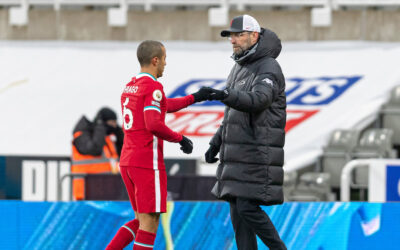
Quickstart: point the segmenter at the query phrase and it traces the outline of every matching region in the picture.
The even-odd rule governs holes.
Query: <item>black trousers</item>
[[[230,210],[231,220],[235,234],[238,250],[257,250],[257,244],[256,235],[262,240],[264,244],[272,250],[278,250],[287,249],[283,241],[281,240],[279,235],[268,215],[261,209],[259,205],[252,201],[240,198],[236,198],[235,200],[230,201]]]

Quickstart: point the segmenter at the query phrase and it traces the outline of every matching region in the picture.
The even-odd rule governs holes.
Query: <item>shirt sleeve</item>
[[[156,136],[163,140],[171,142],[180,142],[183,136],[175,132],[166,126],[164,120],[162,119],[162,115],[161,111],[160,104],[163,98],[165,98],[162,87],[158,85],[157,87],[150,89],[149,93],[145,95],[144,106],[144,118],[146,129]]]
[[[193,104],[194,102],[194,96],[192,95],[188,95],[188,96],[176,98],[167,98],[167,111],[168,113],[175,112],[187,107],[188,106]]]

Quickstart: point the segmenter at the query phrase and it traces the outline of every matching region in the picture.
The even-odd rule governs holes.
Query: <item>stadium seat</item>
[[[323,153],[321,157],[320,161],[322,172],[330,174],[330,186],[336,189],[340,187],[340,178],[342,170],[346,163],[351,160],[351,153],[357,144],[360,132],[355,130],[344,130],[340,129],[334,131],[331,135],[330,139],[327,146],[323,148]]]
[[[284,180],[283,185],[284,199],[285,201],[289,201],[290,200],[289,197],[291,192],[295,189],[297,181],[297,172],[295,171],[287,172],[289,171],[284,171]]]
[[[367,129],[362,135],[359,141],[359,143],[354,149],[352,154],[353,158],[357,159],[374,158],[395,158],[397,154],[395,152],[392,147],[392,143],[393,131],[389,129]],[[366,187],[368,183],[368,168],[360,168],[355,170],[355,175],[354,184]]]
[[[330,173],[324,173],[308,172],[310,173],[305,173],[299,177],[299,183],[293,191],[289,195],[288,199],[292,201],[332,201],[336,199],[330,189]]]
[[[391,92],[389,101],[384,105],[382,107],[380,112],[381,118],[381,124],[383,128],[387,128],[393,130],[393,140],[392,142],[397,150],[399,156],[400,150],[400,85],[394,88]]]

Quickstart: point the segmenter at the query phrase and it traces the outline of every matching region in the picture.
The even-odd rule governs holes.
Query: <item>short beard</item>
[[[247,42],[247,44],[244,44],[243,47],[239,47],[239,48],[238,52],[233,51],[235,52],[232,53],[236,56],[234,57],[239,57],[243,56],[244,53],[252,46],[251,43],[250,36]]]
[[[160,68],[158,68],[157,71],[157,78],[162,77],[163,73],[163,70]]]
[[[239,48],[239,49],[236,53],[234,50],[233,54],[237,57],[241,57],[244,53],[246,50],[245,50],[240,47]]]

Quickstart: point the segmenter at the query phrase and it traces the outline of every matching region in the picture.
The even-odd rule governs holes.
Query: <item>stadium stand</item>
[[[137,30],[140,23],[147,23],[151,26],[157,27],[170,26],[172,22],[185,28],[171,32],[156,32],[162,40],[204,40],[219,41],[219,37],[214,35],[213,29],[226,25],[230,19],[244,11],[256,17],[262,24],[266,23],[279,33],[282,39],[287,40],[363,40],[400,41],[400,33],[391,31],[398,27],[399,0],[383,1],[319,0],[287,0],[283,1],[273,0],[253,0],[249,1],[239,0],[186,0],[93,0],[0,0],[0,39],[33,39],[62,40],[139,40],[153,38],[150,32],[141,30],[140,34],[134,34],[130,31]],[[198,31],[194,34],[187,35],[188,28]],[[75,27],[77,23],[86,27],[84,31]],[[29,29],[18,29],[22,26]],[[268,11],[268,15],[264,15],[264,11]],[[178,22],[184,18],[186,22]],[[348,26],[348,22],[354,25]]]
[[[393,148],[392,140],[393,134],[393,130],[385,128],[381,129],[373,128],[368,128],[360,135],[360,130],[346,130],[340,129],[333,132],[326,147],[324,147],[323,152],[318,162],[319,166],[316,168],[322,170],[322,173],[328,174],[330,178],[328,178],[331,190],[339,197],[339,191],[341,180],[342,170],[347,163],[354,159],[383,158],[396,158],[397,154]],[[368,168],[359,168],[354,171],[353,180],[351,187],[355,189],[360,189],[362,193],[367,189],[368,183]]]
[[[373,158],[396,158],[396,154],[392,147],[392,143],[393,131],[389,129],[367,129],[362,135],[357,146],[353,149],[352,158],[356,159]],[[366,167],[362,169],[357,169],[355,172],[354,184],[357,186],[366,187],[368,183],[368,171]]]
[[[292,201],[332,201],[336,199],[330,188],[330,173],[320,173],[308,172],[310,173],[305,173],[300,176],[298,185],[289,193],[288,199]]]
[[[284,195],[284,200],[286,201],[290,201],[290,195],[296,187],[297,181],[298,176],[296,171],[290,171],[292,172],[285,171],[284,174],[284,183],[283,187]]]
[[[381,126],[383,128],[387,128],[393,130],[393,143],[394,147],[397,151],[397,155],[400,156],[400,125],[399,127],[400,121],[400,85],[394,88],[391,92],[389,100],[386,104],[383,105],[381,111],[380,110]]]
[[[358,141],[360,132],[356,130],[346,130],[340,129],[333,132],[331,136],[327,146],[323,149],[323,153],[319,161],[321,165],[322,171],[330,175],[330,186],[333,188],[340,188],[340,180],[341,172],[345,164],[351,160],[352,156],[351,154]]]

